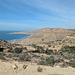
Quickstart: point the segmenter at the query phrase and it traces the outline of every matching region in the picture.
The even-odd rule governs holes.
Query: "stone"
[[[26,69],[28,65],[23,65],[23,69]]]
[[[13,66],[13,69],[18,69],[18,67],[15,63]]]

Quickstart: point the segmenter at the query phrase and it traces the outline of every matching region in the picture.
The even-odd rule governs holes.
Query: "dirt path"
[[[11,62],[12,63],[6,62],[1,62],[0,60],[0,75],[75,75],[75,69],[70,67],[66,68],[54,67],[45,66],[41,66],[34,64],[30,65],[32,64],[25,63]],[[44,70],[42,72],[38,72],[37,69],[39,67],[40,67]],[[23,65],[28,65],[26,69],[23,68]],[[16,64],[18,68],[16,69],[14,69],[14,65]]]

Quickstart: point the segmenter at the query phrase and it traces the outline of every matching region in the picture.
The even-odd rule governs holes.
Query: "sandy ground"
[[[38,65],[29,63],[25,63],[11,62],[13,61],[9,62],[4,62],[0,61],[0,75],[75,75],[75,69],[70,67],[66,68],[61,68],[57,66],[57,67],[43,66]],[[38,72],[37,69],[39,67],[40,67],[44,70],[42,72]],[[16,69],[14,69],[14,66],[15,64],[19,67]],[[26,69],[23,68],[23,65],[28,65]]]

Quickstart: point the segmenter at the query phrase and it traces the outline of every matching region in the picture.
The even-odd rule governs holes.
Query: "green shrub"
[[[40,53],[40,50],[36,50],[34,51],[35,50],[29,52],[36,53]]]
[[[59,51],[71,53],[75,53],[75,46],[69,47],[71,46],[64,46],[66,47],[62,47]]]
[[[13,53],[13,57],[19,57],[19,54],[15,53]]]
[[[69,64],[65,63],[64,63],[60,65],[61,68],[65,68],[69,66]]]
[[[1,60],[5,60],[5,57],[3,56],[7,55],[3,52],[0,52],[0,58]]]
[[[47,63],[50,64],[51,67],[54,63],[54,58],[52,57],[47,57],[46,60]]]
[[[46,51],[45,49],[45,54],[50,55],[53,53],[53,50],[51,50],[47,49]]]
[[[42,72],[44,70],[40,67],[38,67],[37,70],[38,72]]]
[[[48,45],[48,47],[51,47],[51,45]]]
[[[12,58],[12,55],[10,54],[6,56],[9,58]]]
[[[51,55],[53,52],[53,50],[50,50],[46,49],[48,50],[38,49],[34,51],[34,50],[28,52],[37,53],[44,53],[48,55]]]
[[[14,51],[10,49],[9,48],[8,52],[13,53],[14,53]]]
[[[22,52],[22,48],[15,48],[14,51],[16,53],[21,53]]]
[[[31,59],[31,57],[29,55],[25,54],[21,55],[20,54],[19,59],[22,61],[30,61]]]
[[[54,64],[54,58],[52,57],[48,57],[44,60],[38,62],[40,63],[37,64],[42,65],[53,66]]]
[[[36,48],[37,47],[36,44],[32,44],[32,47]]]
[[[55,48],[55,46],[52,47]]]
[[[75,62],[71,63],[69,65],[74,68],[75,68]]]
[[[25,50],[27,50],[27,47],[24,47]]]
[[[48,65],[46,61],[44,60],[42,60],[38,62],[38,65]]]
[[[0,56],[5,56],[6,55],[5,52],[0,52]]]
[[[44,39],[41,40],[44,41]]]
[[[5,57],[1,56],[0,57],[1,60],[6,60]]]

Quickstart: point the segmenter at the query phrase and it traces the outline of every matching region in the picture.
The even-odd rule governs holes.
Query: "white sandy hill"
[[[35,43],[46,42],[58,40],[62,40],[63,39],[67,36],[72,34],[73,33],[75,32],[67,29],[55,28],[44,28],[46,29],[42,29],[33,31],[25,32],[19,32],[14,34],[31,34],[31,36],[30,36],[26,39],[19,41],[18,41],[14,43],[19,43],[25,45],[26,44],[30,44],[34,43],[35,45]]]
[[[66,68],[54,67],[46,66],[42,66],[34,64],[24,63],[14,62],[10,61],[12,62],[4,62],[0,61],[0,75],[75,75],[75,69],[70,67]],[[42,72],[38,72],[37,69],[39,67],[40,67],[44,70]],[[23,67],[23,65],[28,65],[25,70]],[[15,63],[18,68],[16,69],[14,69]]]

